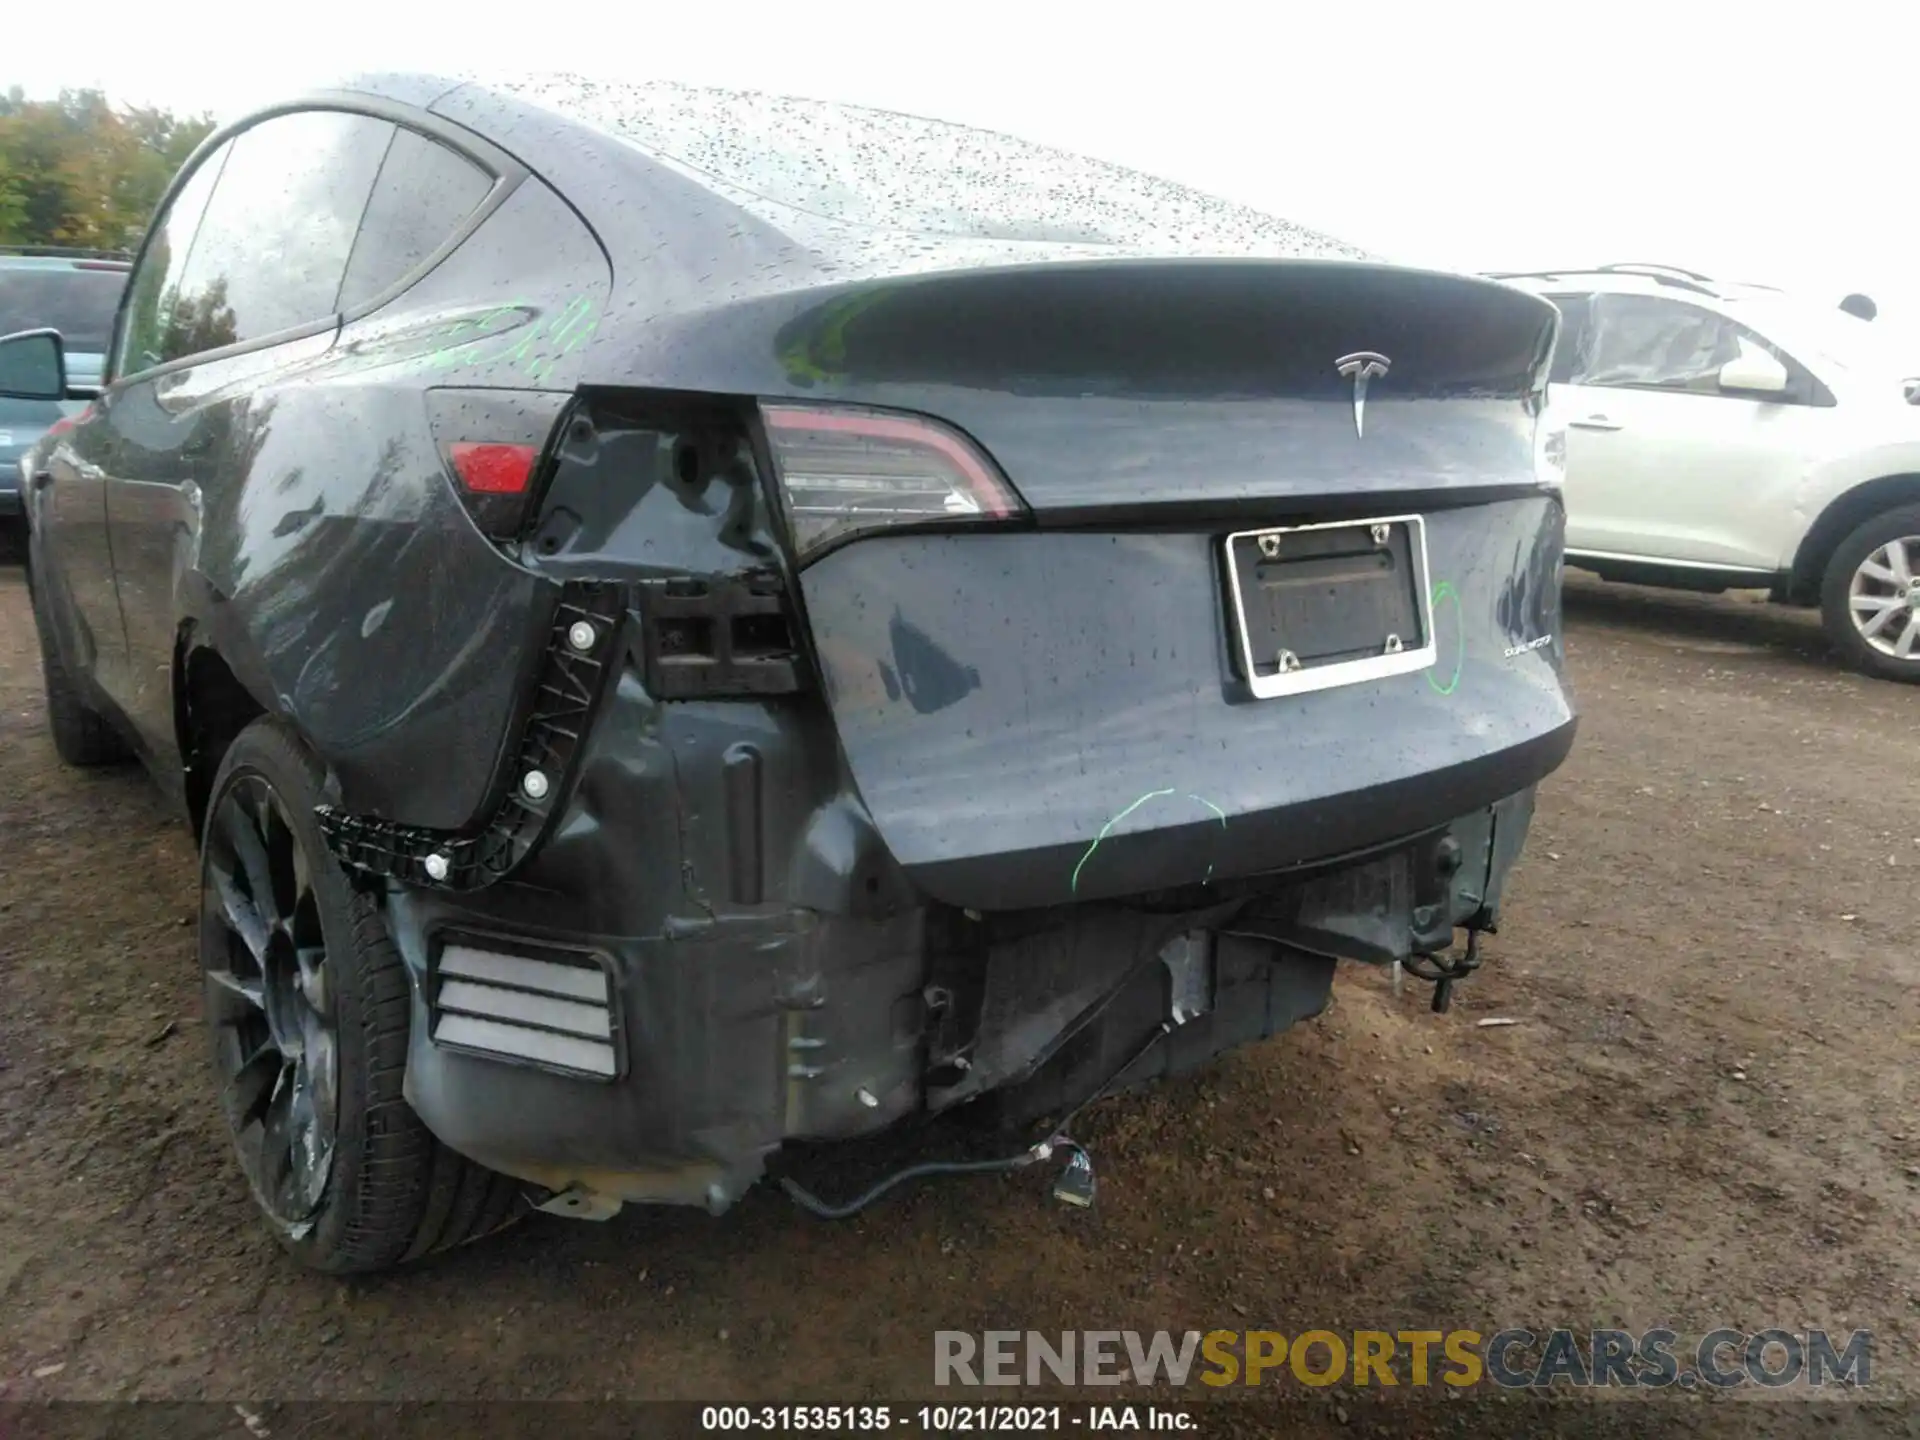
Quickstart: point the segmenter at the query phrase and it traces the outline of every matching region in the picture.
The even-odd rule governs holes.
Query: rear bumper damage
[[[850,1139],[990,1095],[1010,1122],[1064,1113],[1094,1093],[1185,1071],[1230,1048],[1272,1035],[1325,1008],[1336,957],[1384,962],[1448,948],[1458,926],[1492,929],[1533,809],[1533,788],[1334,862],[1102,900],[981,912],[919,893],[883,844],[836,761],[827,719],[799,720],[768,702],[656,703],[630,670],[616,684],[546,841],[522,870],[476,891],[393,887],[389,921],[415,984],[407,1096],[428,1125],[454,1149],[557,1195],[562,1212],[604,1217],[628,1201],[727,1208],[758,1180],[786,1142]],[[741,801],[743,772],[753,772],[752,803]],[[743,821],[761,843],[740,842]]]
[[[1459,929],[1491,931],[1532,813],[1534,788],[1569,752],[1575,727],[1558,630],[1562,513],[1557,497],[1519,486],[1463,499],[1440,491],[1354,515],[1347,529],[1411,511],[1423,516],[1420,565],[1381,552],[1355,573],[1394,575],[1419,613],[1409,647],[1432,659],[1318,693],[1261,695],[1235,666],[1220,539],[1241,522],[876,534],[785,567],[754,458],[728,415],[663,401],[646,414],[608,407],[575,415],[520,563],[546,595],[544,652],[531,658],[486,802],[461,831],[429,829],[347,774],[321,825],[342,862],[385,885],[391,929],[415,984],[407,1097],[452,1148],[553,1193],[563,1213],[603,1216],[627,1201],[729,1207],[792,1141],[845,1141],[989,1097],[1012,1123],[1070,1111],[1096,1093],[1179,1072],[1321,1011],[1338,957],[1384,964],[1448,951]]]

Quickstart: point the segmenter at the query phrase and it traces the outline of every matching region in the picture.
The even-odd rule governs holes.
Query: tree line
[[[134,249],[167,183],[215,124],[208,115],[184,117],[162,109],[111,105],[102,91],[63,91],[55,101],[28,101],[18,86],[0,95],[0,246],[46,245],[118,251]]]

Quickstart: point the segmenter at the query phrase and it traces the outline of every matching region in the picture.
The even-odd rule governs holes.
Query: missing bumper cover
[[[319,805],[314,811],[327,844],[341,864],[359,873],[431,889],[470,891],[488,886],[514,871],[534,852],[559,810],[610,669],[619,661],[618,633],[624,612],[622,587],[576,581],[562,588],[513,763],[499,804],[482,829],[465,834],[414,827]]]

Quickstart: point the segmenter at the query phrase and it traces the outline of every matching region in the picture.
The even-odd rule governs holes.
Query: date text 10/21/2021
[[[1187,1410],[1166,1406],[1121,1403],[1076,1405],[943,1405],[897,1406],[882,1404],[844,1405],[705,1406],[701,1412],[701,1430],[711,1432],[790,1434],[813,1432],[839,1433],[974,1434],[1056,1433],[1064,1431],[1189,1433],[1199,1430],[1197,1417]]]

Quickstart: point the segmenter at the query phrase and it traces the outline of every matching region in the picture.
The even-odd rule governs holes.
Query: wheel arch
[[[1874,515],[1903,504],[1920,503],[1920,471],[1882,476],[1856,486],[1835,497],[1815,520],[1800,543],[1788,575],[1787,598],[1801,604],[1817,604],[1825,569],[1842,540],[1862,523]]]
[[[221,652],[191,620],[181,623],[175,642],[172,671],[175,732],[178,746],[182,792],[197,845],[202,832],[214,779],[227,749],[248,724],[273,711],[242,680]]]

